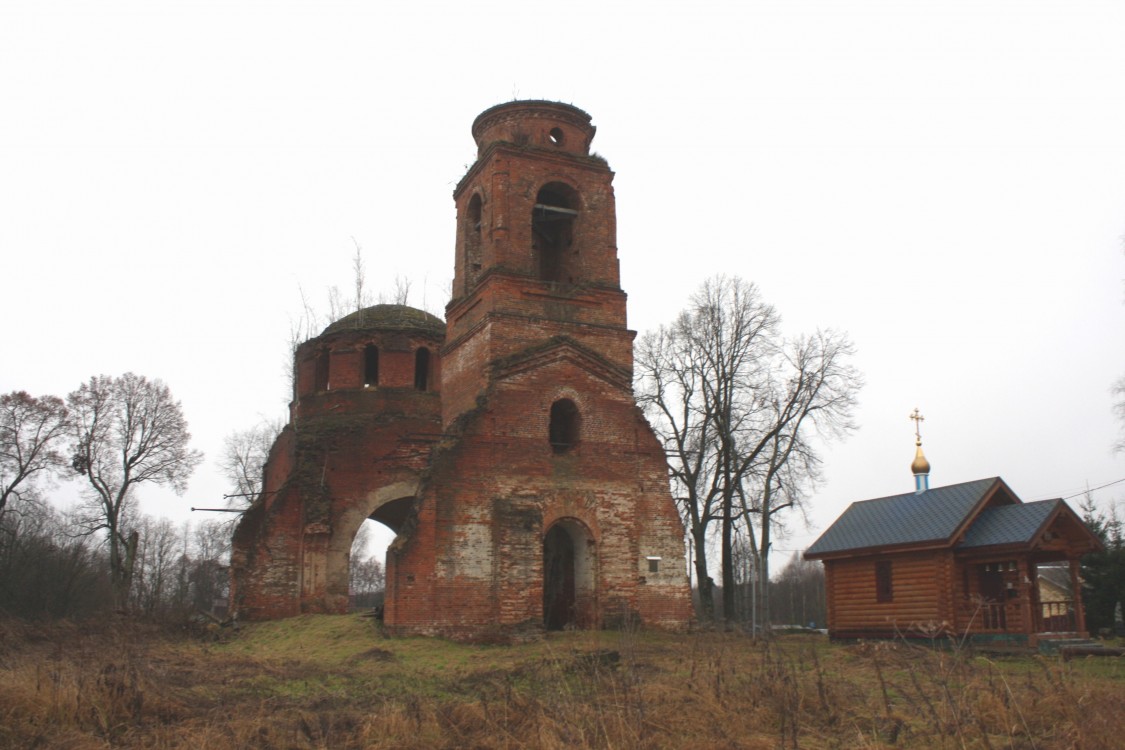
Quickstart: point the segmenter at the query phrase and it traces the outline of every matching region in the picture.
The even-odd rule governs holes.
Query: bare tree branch
[[[273,444],[281,430],[281,426],[276,422],[263,421],[253,427],[228,433],[224,441],[224,449],[218,460],[218,464],[220,471],[230,484],[230,505],[234,507],[248,507],[261,492],[263,485],[263,471]]]
[[[64,469],[68,464],[59,449],[68,435],[68,414],[64,401],[54,396],[33,397],[23,391],[16,391],[0,396],[0,515],[11,499],[31,500],[34,496],[36,480]]]

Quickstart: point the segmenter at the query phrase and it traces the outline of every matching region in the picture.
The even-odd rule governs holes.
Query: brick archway
[[[325,555],[326,575],[326,595],[334,600],[348,597],[350,554],[352,543],[363,522],[370,519],[380,522],[397,534],[412,512],[420,483],[415,477],[409,480],[399,481],[371,491],[358,500],[352,501],[345,500],[339,504],[341,509],[333,523],[333,532]]]

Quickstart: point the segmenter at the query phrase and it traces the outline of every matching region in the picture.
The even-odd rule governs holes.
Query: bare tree
[[[36,480],[65,468],[67,462],[60,449],[68,435],[68,413],[64,402],[56,396],[33,397],[21,390],[0,396],[0,515],[11,499],[31,499],[34,495]]]
[[[721,276],[707,281],[673,323],[641,338],[636,357],[639,401],[649,414],[668,455],[678,503],[691,538],[694,565],[703,618],[713,617],[713,582],[709,574],[707,550],[711,523],[719,520],[723,566],[723,598],[726,615],[731,617],[735,587],[732,542],[737,510],[735,502],[738,476],[737,451],[731,440],[739,434],[738,424],[750,416],[742,406],[753,405],[752,394],[763,377],[763,370],[774,349],[779,319],[775,309],[761,300],[758,290],[751,284]]]
[[[758,455],[757,465],[749,467],[742,479],[739,495],[747,531],[753,539],[753,520],[757,518],[759,539],[755,545],[758,556],[759,591],[767,591],[769,584],[769,556],[773,531],[779,526],[780,515],[787,510],[802,508],[802,502],[820,478],[821,460],[813,442],[814,438],[825,441],[847,437],[855,428],[853,416],[862,377],[850,361],[854,354],[854,347],[846,335],[832,331],[818,332],[811,336],[802,336],[786,344],[779,353],[783,377],[775,379],[766,405],[763,438],[754,448]],[[770,599],[766,596],[757,612],[759,625],[770,623]]]
[[[354,303],[355,311],[358,312],[369,305],[369,300],[364,288],[365,282],[365,266],[363,260],[361,247],[354,237],[352,239],[355,246],[355,254],[353,258],[354,289],[355,291]]]
[[[691,359],[691,350],[680,337],[678,327],[674,325],[644,334],[637,342],[635,360],[638,401],[649,415],[651,423],[667,453],[676,503],[690,539],[693,553],[692,560],[699,598],[700,614],[705,620],[713,618],[713,582],[709,574],[706,544],[709,524],[712,519],[712,497],[704,477],[708,452],[705,448],[711,442],[710,423],[699,403],[701,389],[699,369]]]
[[[224,449],[218,460],[219,469],[223,476],[230,484],[231,492],[225,496],[233,507],[248,507],[260,493],[263,486],[263,470],[273,443],[282,429],[276,422],[270,422],[263,419],[259,424],[244,430],[237,430],[228,434],[224,441]]]
[[[338,286],[333,285],[327,288],[328,318],[330,322],[338,320],[350,313],[350,301],[344,299]]]
[[[410,290],[412,285],[410,280],[400,275],[396,275],[394,281],[394,292],[389,296],[384,293],[379,294],[379,299],[380,303],[387,303],[401,305],[408,305]]]
[[[217,601],[225,602],[229,591],[229,576],[228,569],[231,540],[230,526],[221,522],[213,520],[202,522],[196,526],[192,548],[194,565],[190,573],[192,600],[194,608],[210,612]]]
[[[720,276],[707,281],[692,298],[688,309],[670,326],[643,337],[637,351],[638,392],[668,453],[673,481],[694,549],[695,569],[705,616],[709,615],[710,589],[707,556],[710,523],[718,521],[724,618],[734,617],[736,584],[735,535],[746,533],[761,591],[767,590],[770,532],[779,524],[781,512],[797,506],[816,477],[820,461],[811,441],[813,436],[838,437],[850,432],[856,393],[863,383],[857,371],[847,363],[854,351],[846,336],[828,331],[786,342],[780,335],[777,310],[762,300],[756,287],[739,279]],[[752,515],[759,520],[755,538]]]
[[[105,530],[107,537],[110,577],[116,607],[126,607],[137,552],[138,532],[127,527],[125,514],[137,485],[147,483],[168,486],[181,495],[194,469],[202,459],[202,453],[189,449],[190,434],[181,406],[164,383],[130,373],[118,377],[96,376],[68,396],[76,444],[71,467],[85,477],[92,491],[85,523],[87,532]]]
[[[132,598],[137,609],[149,618],[158,618],[164,615],[170,604],[170,589],[173,585],[177,566],[185,555],[186,537],[169,519],[142,516],[136,525],[140,537],[133,574]]]

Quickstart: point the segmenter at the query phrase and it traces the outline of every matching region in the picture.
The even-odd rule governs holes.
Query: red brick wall
[[[457,637],[489,637],[542,623],[543,540],[553,523],[562,518],[576,519],[589,531],[597,547],[594,592],[587,617],[592,625],[608,624],[628,615],[651,624],[681,626],[691,618],[680,522],[668,492],[666,466],[661,450],[627,390],[594,377],[578,362],[559,360],[494,384],[484,408],[473,414],[460,437],[435,458],[423,489],[418,533],[401,539],[395,554],[395,567],[415,571],[414,590],[423,585],[422,576],[433,580],[428,596],[388,605],[386,624],[395,632],[441,634]],[[554,454],[547,440],[550,404],[560,396],[576,401],[582,416],[580,443],[567,454]],[[658,573],[648,573],[649,556],[662,558]]]

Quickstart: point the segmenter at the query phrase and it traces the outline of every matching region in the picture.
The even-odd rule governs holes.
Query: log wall
[[[825,560],[828,586],[829,631],[833,637],[856,637],[925,631],[952,620],[951,602],[951,566],[946,552],[908,554],[899,556],[882,555],[850,560]],[[892,595],[890,601],[878,602],[876,586],[876,562],[890,560],[892,567]]]

